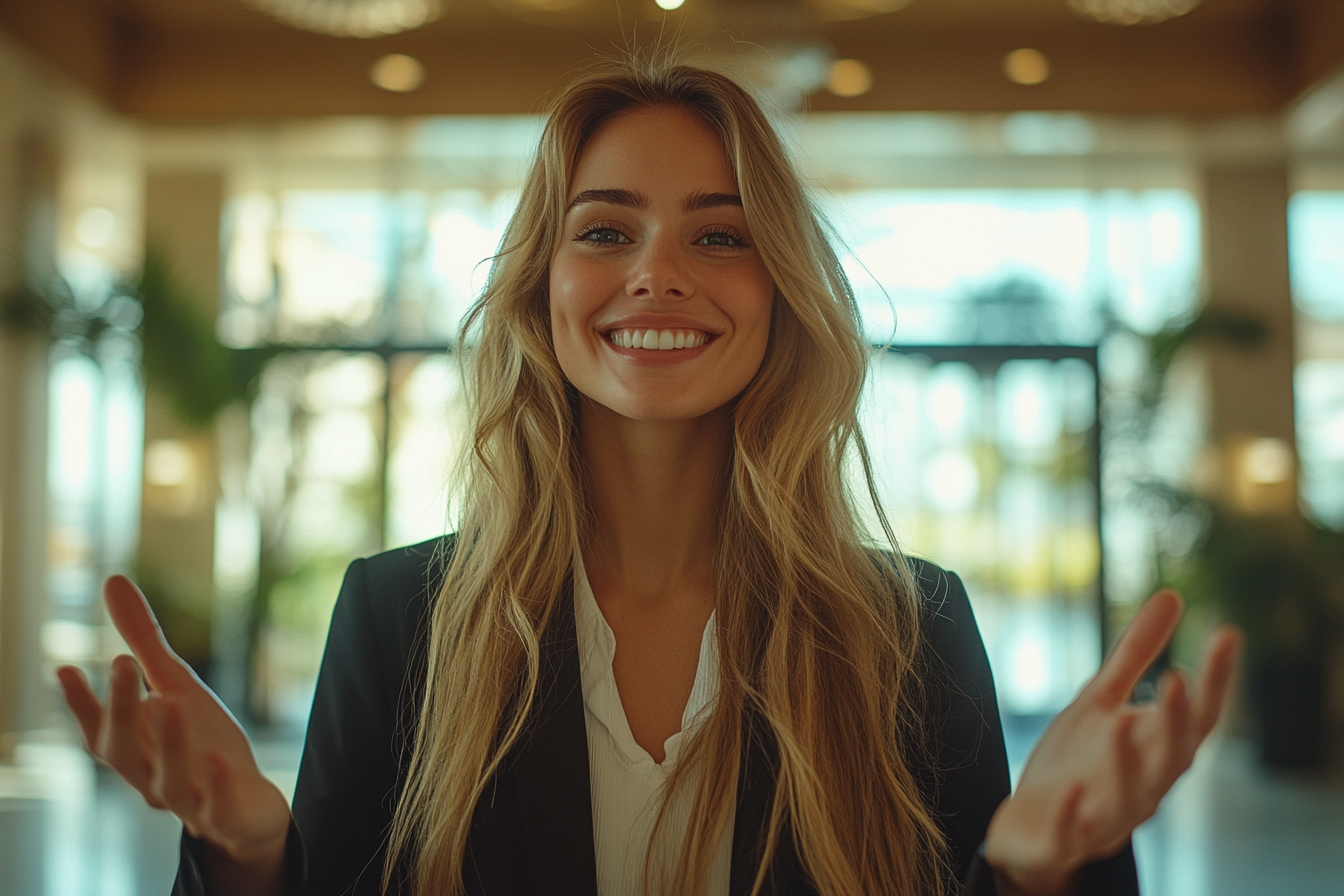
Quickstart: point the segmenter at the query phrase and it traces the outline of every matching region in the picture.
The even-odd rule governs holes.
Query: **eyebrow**
[[[578,193],[566,209],[566,214],[581,205],[595,203],[605,203],[635,209],[646,209],[649,204],[647,197],[635,191],[613,188],[586,190]],[[740,195],[720,192],[695,192],[687,196],[682,203],[683,212],[691,212],[722,207],[743,207]]]
[[[691,193],[682,203],[684,212],[691,212],[729,206],[742,207],[742,201],[740,195],[717,192],[706,193],[702,192]]]
[[[598,203],[604,203],[637,209],[644,209],[648,207],[648,198],[638,192],[622,189],[595,189],[583,191],[576,195],[567,208],[566,213],[583,204]]]

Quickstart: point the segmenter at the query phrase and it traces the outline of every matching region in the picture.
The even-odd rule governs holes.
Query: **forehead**
[[[701,118],[685,110],[662,107],[629,110],[604,123],[591,137],[580,154],[569,190],[570,197],[582,190],[612,188],[638,189],[652,196],[662,193],[681,195],[692,191],[737,192],[737,186],[723,143],[713,129]]]

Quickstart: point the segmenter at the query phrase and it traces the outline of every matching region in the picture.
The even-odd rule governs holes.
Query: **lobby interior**
[[[451,531],[450,466],[465,442],[456,327],[483,284],[551,97],[593,58],[662,48],[733,73],[761,95],[834,231],[874,356],[862,417],[883,502],[904,547],[964,576],[993,667],[1015,776],[1048,720],[1074,696],[1146,595],[1165,584],[1189,589],[1190,610],[1168,660],[1193,666],[1203,634],[1224,618],[1245,625],[1255,645],[1224,723],[1134,842],[1147,896],[1326,896],[1344,874],[1344,0],[193,0],[0,0],[0,896],[120,896],[170,891],[181,828],[89,759],[59,698],[53,668],[76,662],[98,683],[123,645],[101,607],[100,581],[121,571],[141,582],[171,641],[253,734],[261,768],[291,793],[331,606],[350,560]],[[1312,571],[1291,588],[1255,592],[1257,577],[1285,567]],[[1285,675],[1297,697],[1274,696]]]

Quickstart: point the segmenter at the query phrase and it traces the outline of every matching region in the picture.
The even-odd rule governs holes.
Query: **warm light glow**
[[[112,241],[116,233],[116,218],[110,210],[102,207],[93,207],[85,210],[76,218],[75,234],[80,243],[89,248],[98,249],[107,247]]]
[[[191,451],[185,442],[175,439],[160,439],[152,442],[147,446],[144,461],[145,478],[149,484],[161,487],[181,487],[191,482],[195,474],[195,462]]]
[[[1293,451],[1285,441],[1278,438],[1266,437],[1252,440],[1247,446],[1242,457],[1242,473],[1247,481],[1259,485],[1273,485],[1288,481],[1292,474],[1294,464]]]
[[[414,91],[422,85],[425,77],[424,66],[416,59],[406,54],[387,54],[377,61],[370,72],[370,77],[374,84],[385,90],[402,93]]]
[[[683,4],[685,0],[655,0],[656,4],[662,9],[667,10],[674,10],[680,8]]]
[[[1069,0],[1070,6],[1079,14],[1103,23],[1118,25],[1151,24],[1187,14],[1199,5],[1200,0]]]
[[[910,4],[911,0],[811,0],[811,5],[827,19],[850,20],[895,12],[903,9]]]
[[[440,17],[442,13],[441,0],[243,0],[246,4],[265,13],[286,24],[299,29],[340,37],[374,38],[416,29]]]
[[[826,80],[826,86],[833,94],[843,97],[856,97],[865,93],[872,87],[873,75],[868,66],[857,59],[839,59],[830,66]]]
[[[1023,85],[1035,85],[1044,82],[1050,75],[1050,65],[1045,56],[1037,50],[1029,48],[1022,48],[1009,53],[1004,59],[1004,70],[1007,77],[1014,82]]]

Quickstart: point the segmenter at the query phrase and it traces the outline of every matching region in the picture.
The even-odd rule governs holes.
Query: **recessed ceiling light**
[[[1011,51],[1004,59],[1004,71],[1007,77],[1014,82],[1023,85],[1035,85],[1044,82],[1050,75],[1050,65],[1045,56],[1037,50],[1028,47]]]
[[[852,20],[869,16],[893,13],[908,6],[912,0],[811,0],[811,6],[828,19]]]
[[[871,88],[873,81],[872,72],[866,64],[856,59],[839,59],[832,63],[827,73],[826,84],[828,90],[837,96],[846,97],[856,97],[865,93]]]
[[[443,11],[441,0],[243,0],[246,4],[265,13],[282,22],[296,28],[339,37],[369,38],[386,36],[418,28],[439,18]]]
[[[1151,24],[1187,14],[1199,5],[1200,0],[1069,0],[1069,4],[1077,13],[1103,23],[1118,25]]]
[[[414,91],[422,85],[425,75],[424,67],[418,60],[408,55],[395,53],[381,57],[370,70],[370,77],[374,84],[385,90],[402,93]]]

